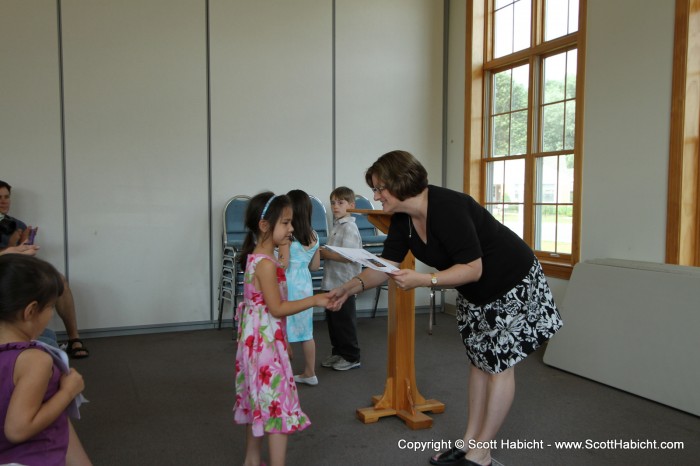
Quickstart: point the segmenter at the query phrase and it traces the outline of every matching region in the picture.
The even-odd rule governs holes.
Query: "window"
[[[465,169],[479,171],[465,175],[465,191],[478,194],[480,202],[499,220],[523,238],[535,251],[548,275],[567,279],[579,256],[581,137],[582,115],[576,104],[582,100],[582,86],[576,85],[583,77],[583,30],[586,0],[472,0],[468,7],[472,36],[467,48],[472,71],[467,86],[467,121],[471,122],[467,132]]]
[[[666,255],[666,262],[681,265],[700,266],[700,162],[700,128],[697,123],[700,119],[700,96],[697,91],[698,83],[700,79],[700,59],[696,51],[700,43],[700,2],[687,0],[676,0],[675,44],[672,95],[667,216]]]

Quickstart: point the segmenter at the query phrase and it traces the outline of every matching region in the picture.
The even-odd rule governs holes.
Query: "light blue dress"
[[[288,292],[288,301],[297,300],[313,295],[313,288],[311,274],[309,268],[310,263],[319,246],[318,239],[315,244],[307,250],[298,241],[294,240],[290,246],[290,258],[286,273]],[[301,342],[313,339],[313,308],[309,308],[299,313],[293,315],[287,316],[287,333],[289,342]]]

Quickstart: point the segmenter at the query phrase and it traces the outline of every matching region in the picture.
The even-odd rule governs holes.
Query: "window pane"
[[[535,249],[555,253],[571,253],[573,208],[571,204],[573,200],[574,177],[573,164],[573,153],[563,155],[538,158],[536,163],[535,230]]]
[[[564,149],[569,150],[574,150],[575,126],[575,114],[576,104],[575,100],[565,101],[565,136]]]
[[[493,112],[496,114],[508,112],[511,107],[511,70],[507,70],[502,72],[494,74],[493,85]]]
[[[575,49],[567,52],[566,79],[566,99],[574,99],[576,96],[576,87],[577,65],[577,50]]]
[[[567,53],[562,53],[544,59],[544,92],[543,103],[549,103],[564,100],[565,93],[566,67],[566,63]]]
[[[558,196],[556,201],[559,203],[573,203],[574,179],[574,169],[573,165],[574,161],[574,154],[567,154],[559,156]]]
[[[525,164],[523,159],[519,159],[517,160],[509,160],[505,162],[504,173],[504,188],[503,201],[506,203],[524,203],[524,172]]]
[[[560,253],[570,254],[572,250],[572,228],[573,208],[569,205],[558,207],[557,222],[557,236],[555,252]]]
[[[494,32],[493,41],[494,39],[494,58],[496,58],[507,55],[513,52],[513,5],[511,4],[496,11],[494,15],[494,24],[493,28]]]
[[[553,151],[558,151],[563,149],[564,110],[564,102],[543,106],[542,113],[542,151],[546,152]]]
[[[513,44],[513,52],[523,50],[530,46],[531,18],[531,5],[530,0],[521,0],[514,2],[514,21]]]
[[[530,47],[531,23],[531,0],[514,0],[506,1],[503,0],[495,2],[495,8],[493,18],[493,41],[494,58],[501,57],[526,48]]]
[[[536,205],[535,228],[535,249],[540,251],[557,252],[556,248],[557,242],[557,205]]]
[[[545,0],[545,42],[568,34],[577,31],[578,27],[578,0]]]
[[[520,204],[505,205],[503,210],[504,212],[501,222],[523,239],[524,223],[524,205]]]
[[[555,156],[537,158],[536,179],[536,190],[535,203],[556,203],[557,201],[558,167],[558,158]]]
[[[505,114],[492,117],[493,124],[492,127],[492,157],[506,156],[509,152],[510,128],[510,114]]]
[[[526,153],[527,149],[527,118],[528,114],[526,109],[512,114],[511,122],[510,147],[509,155],[522,155]]]
[[[500,161],[488,163],[486,168],[487,174],[487,203],[503,203],[504,163]]]
[[[503,223],[503,211],[502,204],[487,204],[486,208],[499,222]]]
[[[529,65],[524,65],[512,69],[512,110],[518,110],[527,108],[528,104],[529,74]]]
[[[568,33],[570,33],[578,31],[579,9],[579,0],[569,0],[569,14]]]

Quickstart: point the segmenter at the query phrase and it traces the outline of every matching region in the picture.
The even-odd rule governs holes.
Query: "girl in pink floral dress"
[[[271,466],[284,465],[288,434],[306,428],[311,423],[300,407],[293,373],[287,351],[286,326],[285,317],[315,306],[326,307],[329,301],[326,294],[319,294],[295,301],[287,301],[286,280],[284,270],[275,258],[274,253],[276,247],[289,243],[293,231],[291,202],[287,196],[276,196],[269,192],[264,192],[251,199],[246,212],[246,226],[249,230],[243,246],[241,262],[246,266],[244,285],[244,299],[235,313],[238,324],[238,343],[235,372],[236,400],[234,408],[235,422],[247,425],[245,466],[261,465],[262,436],[268,434]]]

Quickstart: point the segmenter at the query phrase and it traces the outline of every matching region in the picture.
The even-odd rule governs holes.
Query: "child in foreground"
[[[235,422],[247,425],[245,466],[259,466],[261,462],[262,439],[264,434],[268,435],[270,459],[271,466],[285,465],[287,434],[302,430],[310,425],[310,421],[300,407],[293,373],[287,351],[286,322],[285,317],[315,306],[326,307],[329,303],[327,294],[319,294],[295,301],[287,301],[287,288],[284,270],[275,257],[275,248],[289,243],[293,232],[291,200],[285,195],[276,196],[268,191],[252,197],[246,212],[245,221],[248,232],[243,245],[241,262],[245,264],[244,297],[236,312],[238,324],[238,342],[235,373],[236,399],[234,409]]]
[[[63,279],[53,266],[35,257],[18,254],[0,255],[0,419],[4,425],[0,441],[0,464],[11,463],[42,466],[90,463],[68,420],[67,408],[84,388],[83,378],[74,368],[64,375],[48,351],[35,341],[46,327],[52,317],[55,303],[63,290]]]

